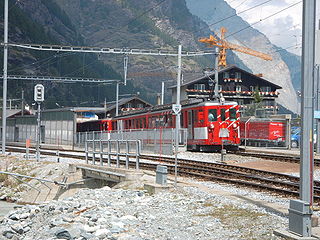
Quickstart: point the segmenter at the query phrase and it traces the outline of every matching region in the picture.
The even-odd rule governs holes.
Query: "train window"
[[[221,121],[225,121],[226,119],[226,109],[221,109],[220,111],[221,117]]]
[[[193,114],[194,120],[193,118],[195,124],[196,123],[198,122],[198,110],[194,110]]]
[[[217,121],[217,109],[209,109],[208,116],[208,121],[213,122],[213,121]]]
[[[204,121],[204,115],[203,110],[199,110],[198,115],[198,119],[199,123],[203,123]]]
[[[231,108],[229,112],[231,122],[232,121],[237,119],[236,113],[236,109],[235,108]]]

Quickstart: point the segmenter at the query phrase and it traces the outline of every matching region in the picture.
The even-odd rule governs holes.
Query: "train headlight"
[[[214,129],[214,124],[211,123],[209,126],[210,129]]]
[[[235,122],[233,125],[234,128],[237,128],[238,126]]]

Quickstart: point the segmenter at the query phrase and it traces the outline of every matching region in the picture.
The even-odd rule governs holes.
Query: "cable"
[[[229,16],[221,19],[211,24],[208,24],[209,28],[210,27],[226,20],[239,15],[243,13],[248,11],[265,4],[274,0],[268,0],[266,1],[249,8]],[[207,28],[205,27],[202,28],[195,32],[196,33],[197,33]]]
[[[266,17],[254,23],[250,24],[246,27],[239,30],[226,36],[225,39],[236,34],[253,26],[254,25],[259,23],[263,21],[280,13],[301,3],[303,1],[300,1],[287,7]]]
[[[239,6],[234,7],[234,9],[236,9],[246,2],[247,1],[249,0],[245,0],[238,5]]]

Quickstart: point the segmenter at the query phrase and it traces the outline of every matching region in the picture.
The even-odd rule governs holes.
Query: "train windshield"
[[[236,113],[236,109],[235,108],[231,108],[229,112],[230,116],[230,120],[232,121],[237,120]]]
[[[225,121],[226,119],[226,109],[221,109],[220,111],[221,117],[221,121]]]
[[[208,116],[208,121],[210,122],[217,121],[217,109],[209,109]]]

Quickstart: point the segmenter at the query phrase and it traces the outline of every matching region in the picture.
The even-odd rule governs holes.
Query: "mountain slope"
[[[228,32],[226,33],[227,41],[244,46],[269,54],[273,57],[273,61],[265,61],[256,57],[233,51],[253,73],[262,73],[265,78],[270,81],[281,86],[283,89],[279,91],[280,93],[278,101],[281,104],[292,111],[296,111],[298,103],[296,94],[293,86],[291,77],[295,77],[295,81],[298,81],[297,77],[298,73],[292,73],[296,70],[292,67],[290,72],[287,62],[293,61],[295,67],[298,63],[296,58],[288,53],[284,50],[280,53],[277,47],[272,44],[265,35],[252,27],[239,16],[233,16],[237,12],[232,8],[223,0],[204,0],[200,1],[194,0],[186,0],[187,5],[191,12],[206,22],[210,26],[211,30],[217,33],[222,26],[227,28]],[[234,17],[227,18],[227,17],[232,16]]]

